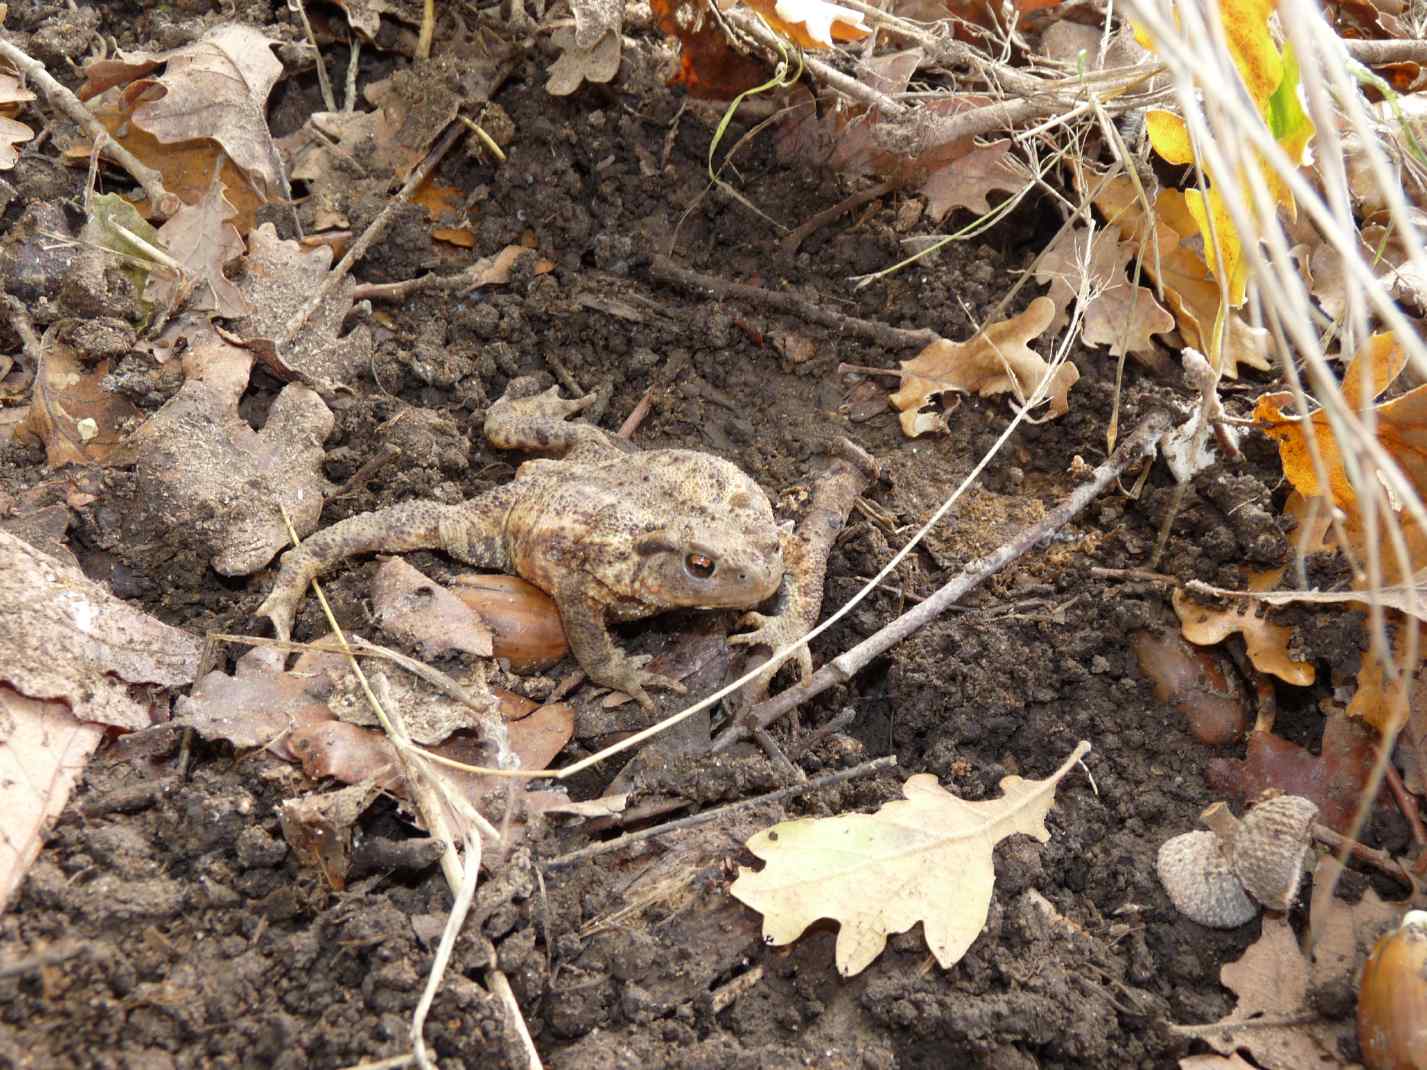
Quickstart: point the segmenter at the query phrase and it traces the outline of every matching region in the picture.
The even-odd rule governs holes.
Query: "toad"
[[[515,573],[549,593],[556,603],[574,656],[593,682],[628,693],[648,710],[655,706],[645,688],[687,689],[676,680],[645,670],[649,656],[629,656],[614,642],[606,622],[644,618],[674,608],[753,608],[785,586],[785,545],[797,574],[786,577],[795,588],[780,613],[747,615],[756,630],[731,637],[730,642],[779,647],[802,636],[820,608],[826,552],[809,556],[775,520],[770,502],[758,484],[727,460],[681,448],[643,451],[598,427],[566,420],[591,405],[594,396],[565,401],[554,387],[540,394],[532,376],[514,380],[503,397],[490,408],[483,428],[488,441],[499,448],[539,451],[559,457],[524,461],[512,482],[456,506],[417,500],[342,520],[284,554],[275,586],[257,613],[271,619],[278,637],[288,639],[297,605],[313,578],[344,558],[364,553],[438,549],[467,564]],[[812,666],[805,650],[798,653],[806,676]]]

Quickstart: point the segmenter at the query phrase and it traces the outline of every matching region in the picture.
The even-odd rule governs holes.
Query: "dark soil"
[[[554,1068],[1166,1067],[1193,1049],[1165,1024],[1214,1021],[1233,1004],[1217,973],[1257,936],[1257,923],[1224,935],[1176,915],[1154,875],[1155,851],[1214,798],[1203,776],[1209,759],[1237,751],[1198,744],[1141,675],[1127,639],[1135,630],[1178,627],[1160,584],[1093,577],[1090,570],[1144,567],[1173,494],[1159,466],[1138,498],[1116,492],[857,678],[798,710],[800,734],[851,708],[855,718],[800,759],[810,775],[895,753],[898,769],[572,867],[541,871],[540,862],[588,843],[588,831],[553,827],[490,870],[429,1018],[427,1043],[445,1066],[523,1067],[500,1007],[480,982],[494,964],[508,976],[546,1065]],[[946,436],[905,440],[890,409],[854,423],[839,362],[887,367],[908,356],[817,325],[667,286],[650,275],[650,252],[719,278],[781,289],[848,315],[966,338],[1060,224],[1048,203],[1023,205],[986,244],[961,245],[858,291],[846,280],[902,257],[907,207],[895,197],[815,233],[791,259],[766,221],[705,185],[713,110],[681,108],[641,38],[613,84],[554,99],[543,89],[550,55],[532,50],[495,95],[516,130],[505,165],[452,154],[440,179],[480,198],[477,251],[493,251],[529,233],[555,271],[464,297],[425,293],[388,307],[371,375],[338,409],[326,475],[338,484],[385,446],[383,426],[409,411],[403,459],[357,493],[329,504],[323,522],[417,496],[468,497],[509,477],[513,460],[480,441],[482,412],[515,373],[542,373],[602,396],[592,418],[616,428],[650,386],[657,389],[638,444],[708,450],[737,462],[783,504],[796,507],[831,440],[847,434],[884,463],[887,479],[867,494],[894,523],[890,531],[858,515],[830,561],[827,607],[849,598],[968,472],[1010,419],[1005,400],[963,399]],[[393,861],[393,843],[415,835],[385,800],[364,821],[355,880],[338,894],[288,852],[275,811],[280,801],[310,787],[290,765],[173,735],[114,742],[100,753],[0,927],[0,962],[62,944],[68,958],[0,980],[0,1067],[343,1067],[402,1053],[450,896],[437,866]],[[874,809],[912,772],[930,772],[965,799],[992,797],[1006,773],[1046,777],[1083,738],[1095,748],[1059,789],[1046,846],[1016,836],[998,846],[990,923],[963,960],[945,972],[931,963],[918,927],[898,937],[860,977],[842,980],[833,966],[834,927],[820,926],[786,949],[763,946],[759,917],[726,894],[746,837],[779,817]],[[0,451],[0,507],[66,501],[66,480],[88,480],[95,499],[71,510],[68,543],[88,573],[165,621],[196,633],[250,631],[273,572],[231,581],[135,501],[130,474],[50,472],[39,451],[9,444]],[[862,639],[1074,489],[1072,460],[1101,461],[1114,393],[1115,361],[1083,350],[1067,417],[1020,429],[948,520],[894,578],[813,647],[821,661]],[[1200,475],[1176,521],[1161,571],[1235,586],[1240,563],[1279,555],[1277,458],[1260,444],[1243,464]],[[792,226],[846,195],[839,180],[778,162],[765,135],[740,153],[737,186],[768,216]],[[789,777],[760,750],[674,760],[647,775],[705,808],[786,785]],[[142,49],[209,11],[192,3],[121,15],[115,5],[82,6],[84,27]],[[85,175],[31,152],[9,176],[8,227],[36,199],[77,207]],[[439,261],[419,217],[372,250],[357,272],[367,282],[412,278]],[[58,29],[78,16],[51,0],[11,3],[7,30],[80,54]],[[1184,389],[1129,365],[1118,419],[1125,430]],[[342,622],[363,628],[370,560],[336,571],[327,586]],[[319,106],[311,73],[284,84],[273,122],[293,127]],[[815,356],[795,365],[766,340],[781,329],[811,340]],[[258,372],[243,411],[258,424],[279,384]],[[627,642],[657,646],[679,617],[630,628]],[[1337,659],[1331,630],[1305,630],[1307,658]],[[287,26],[288,13],[240,2],[238,18]],[[729,1002],[715,995],[754,969],[762,978]],[[297,637],[317,635],[321,624],[309,599]],[[452,566],[429,553],[412,559],[440,579]],[[571,743],[559,765],[593,751],[599,739]],[[578,783],[581,798],[599,794],[602,780]],[[346,49],[336,47],[328,67],[345,71]],[[154,381],[148,409],[168,394]],[[390,70],[389,53],[363,59]]]

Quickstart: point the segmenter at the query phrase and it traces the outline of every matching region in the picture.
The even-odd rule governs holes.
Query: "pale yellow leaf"
[[[929,774],[915,774],[902,786],[906,799],[887,803],[875,813],[786,821],[751,838],[746,847],[767,864],[759,871],[743,868],[730,890],[735,897],[764,915],[763,933],[768,944],[783,945],[795,940],[812,923],[825,917],[841,923],[836,946],[836,966],[845,977],[857,974],[882,953],[887,937],[922,922],[927,943],[940,965],[948,969],[964,955],[986,924],[994,882],[993,849],[1001,839],[1020,832],[1048,842],[1045,819],[1053,803],[1055,787],[1091,747],[1082,741],[1064,764],[1047,780],[1029,780],[1013,775],[1001,779],[1001,798],[972,802],[953,796]]]

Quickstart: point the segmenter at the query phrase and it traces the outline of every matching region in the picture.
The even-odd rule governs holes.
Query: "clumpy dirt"
[[[1143,567],[1174,493],[1159,467],[1137,497],[1114,492],[937,621],[774,730],[786,745],[849,709],[851,721],[798,756],[810,776],[893,754],[898,768],[568,867],[544,863],[591,840],[587,829],[553,825],[490,868],[429,1017],[427,1045],[443,1066],[524,1067],[523,1056],[483,978],[500,967],[550,1068],[1167,1067],[1193,1049],[1165,1025],[1218,1019],[1232,1004],[1217,975],[1257,931],[1210,932],[1176,915],[1154,876],[1154,852],[1213,799],[1203,771],[1218,750],[1197,743],[1139,673],[1127,636],[1177,626],[1162,584],[1091,572]],[[466,296],[423,292],[381,309],[376,355],[356,394],[339,400],[324,474],[337,485],[393,444],[402,458],[326,508],[324,523],[414,496],[461,500],[509,478],[515,461],[480,441],[482,413],[514,374],[533,373],[601,397],[590,417],[613,428],[654,388],[637,443],[711,450],[743,466],[783,505],[797,506],[831,441],[847,434],[887,469],[831,557],[826,606],[846,601],[934,510],[1006,426],[1005,401],[963,398],[945,436],[905,440],[890,408],[853,422],[838,362],[887,367],[909,356],[831,329],[665,285],[650,273],[651,252],[724,280],[756,282],[868,320],[966,338],[1060,223],[1048,204],[1027,203],[996,230],[993,244],[961,245],[858,291],[846,281],[901,257],[906,206],[895,197],[815,233],[792,258],[778,252],[778,233],[734,200],[704,188],[713,111],[681,108],[642,38],[614,83],[556,100],[543,90],[550,55],[532,51],[494,96],[515,130],[506,164],[452,156],[440,180],[479,196],[476,248],[491,251],[528,236],[555,270]],[[286,848],[275,807],[310,786],[293,766],[168,732],[112,741],[96,760],[0,926],[0,960],[42,955],[39,967],[0,974],[0,1067],[345,1067],[402,1053],[450,898],[439,870],[388,800],[364,819],[348,889],[334,893]],[[830,924],[781,949],[762,945],[759,917],[726,894],[747,837],[779,817],[867,810],[895,797],[906,774],[928,771],[968,800],[994,796],[1003,775],[1047,776],[1083,738],[1095,748],[1059,789],[1046,846],[1015,836],[995,849],[996,891],[985,933],[950,971],[935,968],[915,927],[854,980],[837,975]],[[88,573],[165,621],[196,633],[257,631],[253,615],[272,578],[222,579],[201,550],[144,510],[130,471],[50,473],[39,450],[7,444],[0,453],[0,506],[64,504],[68,477],[89,491],[69,513],[68,545]],[[957,509],[891,580],[813,646],[819,662],[855,644],[1072,491],[1074,458],[1100,462],[1114,397],[1114,361],[1083,350],[1067,417],[1019,429]],[[1262,443],[1241,463],[1203,473],[1185,498],[1160,569],[1175,576],[1237,586],[1239,565],[1282,561],[1277,460]],[[647,783],[706,808],[788,785],[788,774],[758,749],[650,763]],[[738,184],[765,214],[792,226],[845,195],[836,179],[780,163],[763,137],[739,155]],[[42,197],[75,212],[85,175],[29,153],[11,175],[7,225]],[[419,216],[411,216],[364,259],[364,281],[411,279],[441,261]],[[1131,364],[1121,400],[1122,429],[1186,392]],[[336,571],[327,586],[342,623],[363,628],[370,560]],[[135,48],[160,35],[157,14],[132,23],[105,5],[80,8],[88,27]],[[8,28],[57,44],[64,6],[11,3]],[[152,412],[179,384],[118,365],[114,384]],[[318,105],[311,74],[284,84],[274,118],[296,127]],[[1342,662],[1341,634],[1300,613],[1302,656]],[[687,621],[674,616],[628,629],[630,646],[653,649]],[[242,415],[257,427],[280,384],[258,371]],[[795,364],[767,341],[779,329],[812,342],[812,358]],[[299,639],[324,629],[310,602],[297,622]],[[261,25],[275,17],[265,5],[239,4],[239,17]],[[436,579],[453,571],[438,554],[412,555]],[[577,738],[557,764],[591,753],[600,740]],[[600,793],[602,778],[577,781],[582,797]],[[735,119],[729,145],[752,125]]]

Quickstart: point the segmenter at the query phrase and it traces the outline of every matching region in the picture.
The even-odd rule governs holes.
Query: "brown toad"
[[[784,577],[783,538],[767,497],[754,481],[729,462],[700,452],[673,449],[639,452],[627,442],[591,425],[565,422],[567,417],[588,407],[593,397],[562,401],[555,387],[533,397],[534,380],[518,378],[489,411],[483,430],[493,446],[561,454],[560,460],[534,459],[521,465],[513,482],[456,506],[416,500],[346,519],[318,533],[284,555],[274,588],[257,613],[270,618],[279,637],[288,638],[296,608],[311,580],[339,560],[362,553],[438,549],[465,563],[516,573],[549,593],[557,603],[574,656],[594,682],[626,692],[651,709],[647,685],[686,691],[677,681],[642,669],[648,657],[629,657],[613,642],[605,620],[633,620],[675,608],[751,608],[777,593]],[[796,638],[805,612],[751,618],[759,630],[732,638],[738,643],[779,645]],[[812,616],[821,600],[821,569]],[[794,597],[794,607],[805,607],[809,599]]]

